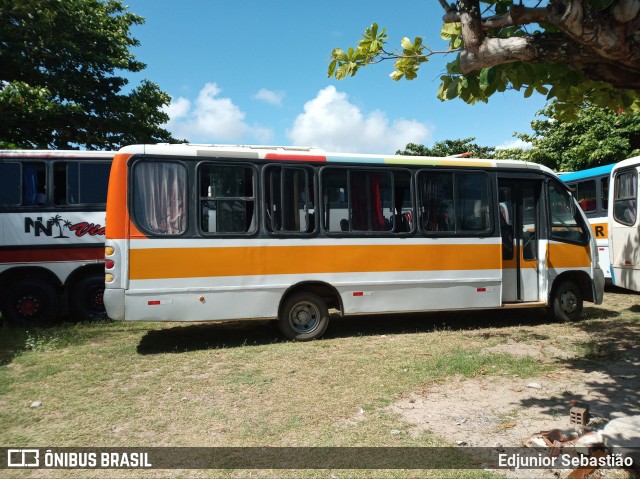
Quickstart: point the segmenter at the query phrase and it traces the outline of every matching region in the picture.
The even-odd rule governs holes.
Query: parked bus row
[[[242,318],[278,318],[285,335],[299,339],[319,337],[325,329],[330,307],[346,314],[500,307],[547,306],[557,316],[568,320],[579,315],[583,300],[598,301],[598,269],[617,286],[640,291],[637,204],[640,157],[601,167],[560,175],[573,195],[568,195],[547,168],[522,162],[392,156],[330,154],[316,149],[171,145],[131,146],[120,152],[112,180],[111,210],[117,224],[107,251],[107,293],[111,317],[139,320],[216,320]],[[81,320],[107,317],[103,302],[104,274],[105,202],[113,152],[5,150],[0,151],[0,279],[2,315],[9,323],[33,325],[48,322],[63,312]],[[582,260],[558,267],[554,251],[582,252]],[[168,252],[176,257],[159,272],[160,257]],[[189,315],[173,315],[186,303]],[[588,252],[592,239],[598,252]],[[586,216],[591,226],[580,225]],[[198,307],[189,304],[197,295]]]

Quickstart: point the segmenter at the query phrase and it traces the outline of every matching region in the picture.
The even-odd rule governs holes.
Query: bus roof
[[[618,169],[627,167],[640,165],[640,156],[636,156],[636,157],[629,158],[621,161],[615,165],[615,169],[618,170]]]
[[[9,150],[0,150],[0,158],[40,158],[38,159],[49,158],[53,159],[58,158],[95,158],[113,158],[116,152],[112,151],[77,150],[40,150],[13,149]]]
[[[360,154],[326,152],[320,149],[308,147],[280,146],[180,144],[155,144],[153,145],[133,145],[122,148],[118,153],[129,154],[143,154],[150,155],[183,156],[237,158],[263,160],[298,161],[320,163],[352,163],[381,164],[482,167],[494,168],[499,167],[537,170],[555,174],[552,170],[542,165],[518,160],[503,160],[448,157]]]
[[[611,165],[606,165],[583,170],[561,174],[560,177],[563,182],[570,182],[598,176],[609,175],[615,164],[609,164]]]

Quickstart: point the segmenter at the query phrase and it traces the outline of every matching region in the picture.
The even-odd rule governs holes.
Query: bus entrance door
[[[534,302],[539,300],[538,236],[539,228],[539,201],[542,182],[528,179],[500,178],[499,183],[499,205],[502,242],[502,303]]]

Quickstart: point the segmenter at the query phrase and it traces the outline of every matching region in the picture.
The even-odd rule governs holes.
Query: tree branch
[[[499,15],[496,15],[482,19],[482,28],[486,30],[502,28],[509,26],[533,23],[540,23],[546,21],[547,12],[547,8],[529,8],[519,5],[513,5],[507,13]]]
[[[521,61],[535,63],[563,63],[571,65],[582,71],[591,79],[605,81],[618,88],[635,89],[640,89],[640,71],[632,68],[625,68],[618,63],[604,61],[590,50],[574,42],[568,42],[565,36],[561,34],[544,34],[525,37],[495,38],[486,38],[476,53],[465,49],[460,54],[460,66],[462,75],[488,67]]]
[[[480,4],[479,0],[458,0],[458,7],[460,18],[462,33],[464,39],[465,49],[472,53],[477,53],[482,44],[485,37],[484,33],[482,29],[480,8]]]

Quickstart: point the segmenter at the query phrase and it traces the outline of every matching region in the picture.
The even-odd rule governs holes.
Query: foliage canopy
[[[577,114],[577,118],[570,121],[557,115],[556,106],[554,102],[536,114],[541,118],[531,122],[533,134],[515,133],[514,136],[532,146],[526,149],[500,149],[480,146],[474,142],[475,138],[438,141],[431,147],[410,143],[396,154],[422,156],[448,156],[463,155],[477,158],[514,159],[529,161],[545,165],[554,170],[562,172],[580,170],[615,163],[627,158],[640,155],[640,113],[618,114],[607,108],[590,105],[584,105]]]
[[[394,60],[394,69],[390,75],[395,80],[416,78],[421,67],[433,54],[457,52],[456,58],[447,65],[447,71],[442,75],[438,96],[442,100],[459,98],[468,103],[485,102],[495,93],[511,89],[522,91],[526,98],[537,92],[556,102],[556,116],[573,117],[585,101],[592,105],[640,112],[640,0],[459,0],[450,4],[445,0],[440,0],[444,12],[441,36],[450,44],[447,52],[432,51],[421,37],[402,38],[399,50],[387,51],[389,37],[385,30],[374,23],[367,29],[356,47],[333,50],[327,76],[341,79],[355,75],[360,68],[387,60]]]
[[[116,149],[125,144],[147,142],[176,141],[161,125],[169,120],[161,108],[170,103],[170,97],[154,83],[144,79],[136,88],[127,87],[128,81],[116,72],[140,72],[146,67],[129,50],[140,43],[129,34],[131,26],[143,23],[143,18],[129,12],[120,0],[0,0],[0,128],[0,148],[44,148],[61,149],[81,146],[90,149]]]

